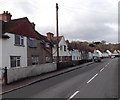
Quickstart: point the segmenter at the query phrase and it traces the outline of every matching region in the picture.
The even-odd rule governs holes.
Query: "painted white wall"
[[[117,51],[118,50],[113,50],[115,51],[111,54],[115,56],[119,55]]]
[[[93,59],[93,53],[92,52],[88,52],[88,59]]]
[[[0,79],[2,79],[2,38],[0,36]]]
[[[103,52],[105,53],[102,53],[102,57],[109,57],[109,54],[107,52]]]
[[[110,57],[112,54],[109,50],[108,50],[105,51],[107,52]]]
[[[59,43],[59,47],[61,46],[62,46],[62,50],[60,50],[60,47],[59,50],[59,56],[71,56],[71,54],[69,50],[68,51],[68,46],[63,36],[61,40]],[[57,49],[55,46],[53,49],[53,56],[57,56],[57,51],[56,53]],[[66,51],[64,51],[64,45],[66,45]]]
[[[23,67],[27,66],[27,39],[28,38],[24,37],[24,47],[20,46],[15,46],[14,44],[15,42],[14,41],[15,39],[14,34],[6,33],[6,35],[7,35],[11,38],[7,39],[3,39],[1,40],[0,38],[0,45],[2,40],[2,63],[0,63],[0,67],[3,67],[3,69],[6,65],[9,69],[10,67],[10,56],[21,56],[20,61],[21,59],[21,67]]]
[[[56,63],[50,63],[48,64],[44,64],[31,66],[19,68],[12,68],[8,69],[8,83],[10,83],[24,78],[28,78],[28,77],[40,75],[40,74],[49,72],[57,70],[57,68]]]
[[[94,50],[93,56],[95,56],[102,57],[102,53],[98,50]]]
[[[81,60],[81,52],[79,50],[75,49],[72,51],[71,50],[72,60]]]

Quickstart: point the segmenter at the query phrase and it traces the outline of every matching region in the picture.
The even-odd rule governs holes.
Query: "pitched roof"
[[[56,44],[57,42],[57,37],[52,37],[52,42]],[[60,42],[63,36],[59,36],[58,38],[58,42]]]
[[[36,33],[32,25],[29,21],[27,17],[25,17],[23,18],[11,20],[7,22],[3,22],[3,30],[2,28],[3,33],[9,32],[8,33],[20,35],[33,38],[39,39],[39,38]]]
[[[3,22],[2,20],[2,27],[3,25],[2,32],[4,33],[8,33],[20,35],[27,37],[34,38],[41,40],[43,41],[41,42],[45,41],[46,42],[50,42],[46,37],[42,35],[34,29],[34,28],[30,22],[27,17],[23,17],[25,18],[22,18],[11,20],[7,22]]]
[[[40,34],[39,32],[35,31],[37,34],[37,38],[38,36],[39,40],[42,40],[42,42],[50,42],[50,40],[48,40],[46,36]]]

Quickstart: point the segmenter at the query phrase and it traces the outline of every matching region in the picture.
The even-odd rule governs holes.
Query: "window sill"
[[[26,47],[25,46],[25,45],[14,44],[14,46]]]
[[[30,47],[28,48],[38,48],[36,47],[28,46]]]

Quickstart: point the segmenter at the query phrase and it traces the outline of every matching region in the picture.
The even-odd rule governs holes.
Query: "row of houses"
[[[53,33],[49,32],[45,36],[41,34],[37,31],[35,29],[35,24],[30,22],[27,17],[16,19],[11,19],[12,15],[7,11],[5,11],[1,14],[0,15],[0,25],[2,29],[2,31],[0,34],[0,56],[1,58],[0,67],[3,68],[6,66],[7,68],[16,67],[21,67],[34,65],[38,64],[42,64],[56,62],[57,50],[56,44],[57,42],[57,38]],[[64,36],[60,36],[58,37],[59,43],[59,50],[60,62],[68,62],[73,60],[92,59],[95,53],[101,54],[99,50],[84,50],[80,48],[80,47],[73,43],[71,43],[67,40],[65,40]],[[108,49],[108,54],[110,54],[110,52]]]

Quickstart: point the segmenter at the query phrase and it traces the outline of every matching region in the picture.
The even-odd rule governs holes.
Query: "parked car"
[[[93,58],[94,62],[101,62],[101,58],[97,56],[94,56]]]
[[[112,59],[116,57],[115,56],[111,56]]]

